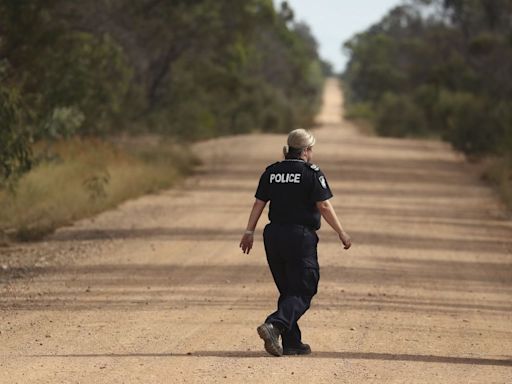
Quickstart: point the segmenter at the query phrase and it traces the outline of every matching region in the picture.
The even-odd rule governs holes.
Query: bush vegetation
[[[84,136],[104,136],[120,133],[155,133],[187,140],[195,140],[227,134],[251,132],[257,130],[284,132],[296,126],[310,126],[318,107],[324,74],[330,67],[319,59],[316,42],[306,24],[294,22],[293,12],[285,1],[277,12],[271,0],[230,1],[226,0],[140,0],[128,2],[123,0],[70,2],[66,0],[0,0],[0,143],[1,181],[30,168],[30,142]]]
[[[107,157],[108,145],[97,140],[122,135],[158,135],[181,143],[223,135],[247,133],[255,131],[284,132],[299,126],[310,127],[319,106],[323,77],[331,71],[330,66],[319,59],[316,42],[307,25],[294,21],[293,11],[284,1],[277,11],[271,0],[230,1],[226,0],[140,0],[134,1],[0,0],[0,191],[3,201],[0,224],[4,228],[30,228],[38,223],[42,231],[81,216],[81,212],[95,212],[123,199],[125,191],[128,197],[169,182],[157,178],[159,167],[169,170],[170,163],[134,160],[133,154],[116,158]],[[107,168],[98,168],[93,151],[105,159]],[[144,183],[140,187],[121,187],[120,183]],[[117,167],[129,161],[137,161],[129,168]],[[61,209],[67,211],[54,217],[51,213]],[[70,176],[72,181],[69,186],[63,184]],[[85,154],[74,156],[73,151]]]
[[[392,10],[379,22],[346,42],[344,47],[349,56],[349,62],[343,77],[350,117],[369,119],[375,127],[376,132],[385,136],[439,136],[472,158],[492,157],[498,159],[510,159],[512,152],[512,23],[512,0],[408,0]],[[501,172],[500,183],[512,184],[510,172]],[[498,160],[500,170],[511,162]],[[512,189],[510,185],[501,189]]]

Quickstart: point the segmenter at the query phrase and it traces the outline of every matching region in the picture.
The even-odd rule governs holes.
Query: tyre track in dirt
[[[255,328],[275,306],[276,294],[264,257],[261,235],[266,216],[260,221],[254,251],[247,257],[237,247],[250,210],[259,174],[267,164],[279,159],[284,135],[251,135],[223,138],[200,143],[195,149],[205,162],[200,171],[178,188],[130,201],[116,209],[58,231],[41,245],[70,258],[38,267],[37,276],[4,284],[0,301],[0,383],[285,383],[289,382],[348,383],[510,383],[512,375],[512,227],[494,193],[479,180],[475,171],[446,145],[435,141],[386,139],[362,135],[350,123],[341,119],[342,96],[334,80],[326,82],[323,108],[318,120],[315,160],[326,173],[335,196],[333,202],[355,245],[346,253],[325,224],[320,233],[319,256],[321,267],[320,288],[310,310],[301,321],[304,338],[314,349],[312,356],[273,358],[264,353]],[[80,255],[72,258],[73,249],[80,249]]]

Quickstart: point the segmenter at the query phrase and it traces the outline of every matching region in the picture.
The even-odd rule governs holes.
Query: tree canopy
[[[378,23],[346,42],[344,47],[350,58],[343,80],[349,92],[349,104],[365,106],[376,113],[370,113],[380,134],[394,136],[426,135],[433,134],[441,136],[456,148],[472,155],[499,154],[512,153],[512,23],[512,0],[410,0],[393,9]]]
[[[132,133],[151,132],[192,140],[226,134],[250,132],[256,130],[283,132],[298,126],[310,126],[318,105],[323,76],[329,67],[318,58],[316,42],[307,26],[294,21],[293,12],[285,1],[277,12],[271,0],[230,1],[226,0],[88,0],[77,2],[62,0],[0,0],[0,180],[29,168],[31,163],[30,146],[31,141],[55,139],[77,135],[108,135],[124,132]]]

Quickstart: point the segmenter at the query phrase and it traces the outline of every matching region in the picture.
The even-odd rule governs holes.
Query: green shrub
[[[408,96],[389,93],[386,93],[378,103],[375,121],[375,128],[378,134],[383,136],[402,137],[423,135],[426,134],[426,122],[423,112]]]
[[[440,94],[439,103],[437,107],[437,111],[441,117],[444,127],[442,135],[444,139],[448,141],[457,149],[471,155],[476,155],[495,152],[499,138],[501,137],[501,130],[492,113],[492,107],[484,97],[477,96],[471,93],[463,92],[449,92],[445,91]]]
[[[10,184],[12,187],[12,182],[22,173],[30,169],[32,163],[31,158],[30,135],[27,129],[23,128],[22,123],[22,113],[20,105],[14,90],[4,89],[0,83],[0,187],[5,184]]]
[[[351,103],[346,106],[345,111],[345,118],[350,119],[366,119],[372,121],[375,117],[374,107],[371,103],[365,102],[360,102],[356,103]]]

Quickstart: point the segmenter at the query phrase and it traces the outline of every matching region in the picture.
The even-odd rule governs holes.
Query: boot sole
[[[290,349],[288,350],[284,349],[283,351],[283,355],[308,355],[312,353],[311,350],[312,349],[306,350]]]
[[[282,356],[283,350],[279,343],[278,339],[274,338],[271,334],[267,326],[264,324],[257,328],[257,331],[260,338],[264,340],[264,347],[266,351],[270,354],[274,356]]]

